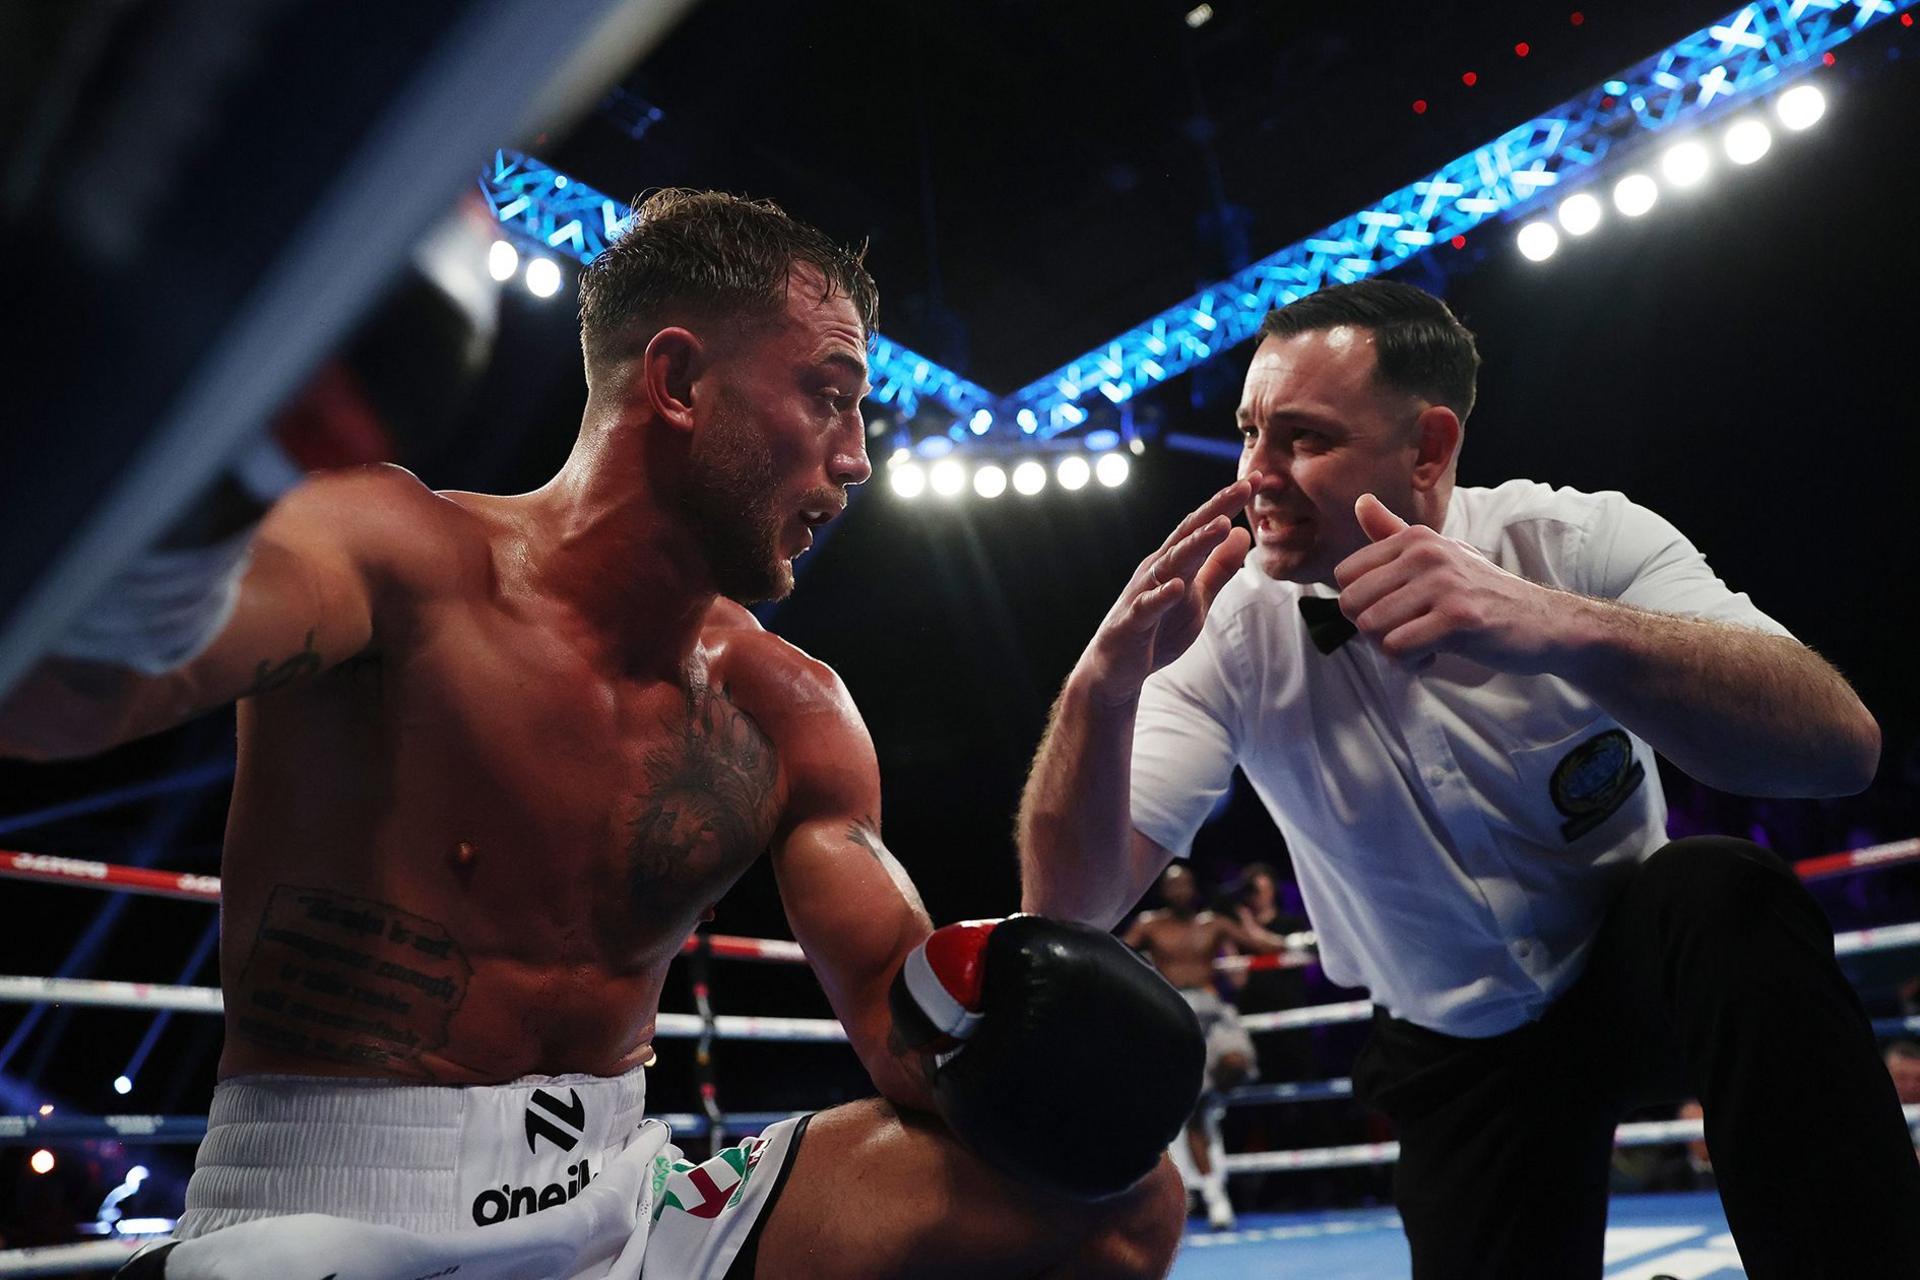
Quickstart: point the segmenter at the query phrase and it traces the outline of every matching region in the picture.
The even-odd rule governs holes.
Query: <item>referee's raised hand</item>
[[[1251,545],[1251,534],[1233,525],[1233,516],[1245,507],[1261,477],[1256,471],[1218,492],[1181,521],[1164,542],[1140,563],[1093,638],[1080,663],[1092,696],[1106,703],[1118,703],[1133,700],[1147,676],[1175,659],[1197,639],[1215,594],[1240,567]]]

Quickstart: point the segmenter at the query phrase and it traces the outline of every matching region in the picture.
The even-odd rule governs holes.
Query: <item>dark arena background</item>
[[[166,0],[10,6],[0,20],[0,146],[10,264],[9,417],[0,456],[8,528],[0,574],[0,689],[10,684],[115,564],[163,528],[231,450],[326,369],[352,369],[397,413],[432,421],[432,447],[409,462],[429,486],[514,494],[543,484],[567,455],[584,403],[574,304],[579,273],[635,193],[678,185],[766,196],[841,241],[863,242],[882,297],[867,413],[874,478],[798,567],[798,589],[762,621],[840,672],[869,723],[884,780],[884,833],[939,923],[1017,909],[1012,816],[1053,695],[1134,565],[1234,467],[1233,412],[1260,315],[1294,293],[1383,273],[1440,294],[1476,333],[1485,362],[1459,473],[1468,486],[1517,477],[1627,494],[1679,524],[1725,578],[1844,671],[1881,724],[1885,751],[1871,788],[1843,801],[1759,801],[1711,791],[1665,768],[1674,834],[1737,833],[1796,861],[1891,845],[1884,855],[1813,883],[1844,950],[1843,964],[1887,1041],[1920,1024],[1920,869],[1920,691],[1915,624],[1920,158],[1920,37],[1910,1],[1715,3],[1184,4],[1017,0],[644,4],[257,5],[245,20]],[[218,877],[235,733],[230,711],[81,762],[0,763],[0,840],[18,877],[1,883],[0,1274],[51,1274],[99,1255],[9,1252],[93,1243],[175,1216],[214,1082],[220,1019],[152,991],[217,986],[211,903],[104,891],[68,859]],[[1238,1232],[1194,1232],[1174,1275],[1406,1275],[1404,1245],[1388,1230],[1391,1131],[1342,1091],[1363,1022],[1259,1031],[1264,1073],[1225,1119]],[[739,1038],[722,1028],[703,1076],[692,1038],[662,1036],[648,1107],[704,1121],[703,1078],[721,1117],[811,1109],[871,1092],[844,1044]],[[1677,1196],[1626,1218],[1607,1275],[1742,1275],[1714,1205]],[[821,1020],[831,1013],[803,965],[713,957],[712,1012]],[[1196,842],[1193,867],[1220,894],[1255,860],[1287,871],[1287,850],[1257,801],[1238,783]],[[456,206],[467,220],[442,252],[476,254],[499,285],[462,326],[420,304],[417,242]],[[709,929],[723,937],[790,938],[764,861],[727,895]],[[1358,1001],[1307,966],[1253,975],[1241,998],[1247,1015]],[[1621,1197],[1683,1186],[1685,1125],[1616,1155]],[[106,1008],[45,978],[155,984]],[[664,1010],[695,1013],[689,963],[669,978]],[[1290,1164],[1253,1155],[1339,1149]]]

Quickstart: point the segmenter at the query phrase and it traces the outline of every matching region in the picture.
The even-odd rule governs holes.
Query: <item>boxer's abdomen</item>
[[[547,630],[477,610],[465,627],[445,626],[404,660],[374,660],[242,707],[240,761],[225,854],[222,961],[229,1033],[221,1073],[283,1072],[495,1083],[528,1074],[617,1073],[646,1059],[664,969],[703,913],[766,847],[780,807],[778,758],[759,725],[728,696],[723,680],[698,669],[692,682],[610,680]]]

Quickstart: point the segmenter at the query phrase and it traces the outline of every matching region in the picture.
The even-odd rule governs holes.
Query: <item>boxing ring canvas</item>
[[[1388,1208],[1313,1213],[1244,1215],[1237,1230],[1225,1232],[1190,1231],[1172,1272],[1172,1280],[1226,1280],[1255,1275],[1273,1280],[1405,1280],[1410,1274],[1409,1255],[1397,1214]],[[1606,1248],[1606,1280],[1734,1280],[1745,1275],[1715,1192],[1617,1196],[1610,1206]]]

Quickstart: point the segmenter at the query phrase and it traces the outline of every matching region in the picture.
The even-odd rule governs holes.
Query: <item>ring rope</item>
[[[1920,861],[1920,838],[1910,838],[1802,860],[1791,865],[1797,876],[1807,882],[1831,878],[1839,875]],[[1216,968],[1223,971],[1244,972],[1301,968],[1318,962],[1312,950],[1318,943],[1312,930],[1285,935],[1285,949],[1273,954],[1228,956],[1215,961]]]
[[[219,988],[0,974],[0,1003],[58,1003],[134,1009],[161,1009],[210,1014],[222,1011]],[[730,1038],[749,1037],[797,1041],[844,1040],[844,1030],[834,1020],[721,1015],[715,1021],[720,1035]],[[1242,1024],[1250,1031],[1269,1031],[1361,1022],[1372,1017],[1373,1003],[1364,999],[1242,1016]],[[1920,945],[1920,921],[1835,934],[1834,944],[1836,957]],[[696,1014],[660,1013],[655,1032],[659,1038],[697,1038],[702,1024]]]
[[[0,878],[110,890],[215,904],[219,903],[221,883],[219,876],[162,871],[82,859],[0,849]],[[710,934],[712,953],[721,958],[806,963],[804,952],[796,941]],[[692,936],[681,947],[682,954],[691,952],[698,944]]]
[[[1222,1165],[1228,1174],[1239,1173],[1347,1167],[1393,1163],[1398,1159],[1400,1146],[1397,1141],[1288,1151],[1226,1154]],[[1668,1144],[1704,1138],[1703,1122],[1697,1119],[1637,1122],[1618,1125],[1615,1134],[1615,1147],[1629,1147]],[[1920,1126],[1920,1104],[1909,1104],[1902,1109],[1910,1130]]]
[[[114,890],[179,899],[218,903],[221,883],[219,876],[161,871],[84,859],[0,849],[0,877]],[[1809,881],[1920,860],[1920,838],[1910,838],[1799,861],[1793,867],[1801,879]],[[1305,967],[1315,963],[1316,935],[1310,930],[1285,935],[1286,949],[1272,955],[1222,957],[1216,964],[1221,970],[1250,971]],[[724,958],[805,963],[805,954],[796,942],[712,934],[712,954]],[[681,950],[689,952],[698,944],[690,937]]]

